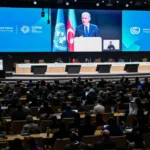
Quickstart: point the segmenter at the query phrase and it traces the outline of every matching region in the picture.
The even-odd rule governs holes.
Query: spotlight
[[[145,4],[147,4],[146,0],[144,3]]]
[[[33,4],[36,5],[37,5],[37,1],[33,1]]]
[[[119,1],[116,1],[116,3],[119,3]]]
[[[74,2],[77,2],[77,0],[74,0]]]
[[[43,9],[42,7],[41,17],[45,17],[44,7]]]
[[[127,7],[129,7],[129,4],[124,5]]]
[[[103,0],[102,3],[106,2]]]
[[[70,6],[68,5],[70,4],[67,0],[66,5],[66,6]]]
[[[96,4],[97,7],[101,5],[100,4],[99,2],[97,3]]]
[[[131,4],[134,2],[130,1],[130,5]]]

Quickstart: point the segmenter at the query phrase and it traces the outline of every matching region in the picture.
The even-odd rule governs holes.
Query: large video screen
[[[135,51],[150,51],[150,45],[148,41],[150,36],[150,29],[148,19],[150,16],[150,12],[146,11],[132,11],[110,10],[97,10],[75,9],[50,9],[49,11],[45,8],[45,16],[41,17],[42,8],[0,8],[0,35],[1,41],[0,48],[0,52],[95,52],[126,51],[130,52]],[[50,24],[46,24],[49,17],[50,19]]]
[[[149,42],[150,36],[150,23],[148,18],[150,18],[150,11],[123,11],[122,14],[122,51],[150,51],[150,46]]]
[[[50,52],[51,44],[51,24],[47,24],[47,21],[48,15],[51,16],[51,14],[46,13],[44,18],[41,17],[41,9],[23,8],[0,8],[0,52]]]

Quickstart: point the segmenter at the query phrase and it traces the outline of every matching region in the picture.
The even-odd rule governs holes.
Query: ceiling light
[[[68,5],[70,4],[67,0],[66,5],[66,6],[70,6]]]
[[[37,5],[37,1],[33,1],[33,4],[36,5]]]
[[[129,7],[129,4],[126,4],[126,7]]]
[[[97,3],[96,4],[97,7],[101,5],[100,4],[99,2]]]

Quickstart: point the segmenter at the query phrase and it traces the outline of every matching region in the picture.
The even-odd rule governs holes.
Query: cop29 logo
[[[30,32],[30,27],[25,25],[24,24],[21,28],[22,33],[26,34]]]
[[[136,35],[140,33],[140,27],[131,27],[130,30],[131,34],[132,34]]]

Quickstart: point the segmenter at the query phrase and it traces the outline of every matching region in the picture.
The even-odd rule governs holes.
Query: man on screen
[[[115,47],[112,43],[112,41],[110,41],[108,46],[107,49],[108,50],[115,50]]]
[[[82,24],[78,26],[77,26],[75,34],[75,37],[100,37],[100,31],[97,25],[92,24],[90,23],[91,19],[91,17],[90,13],[86,12],[83,12],[81,16],[82,22]]]

